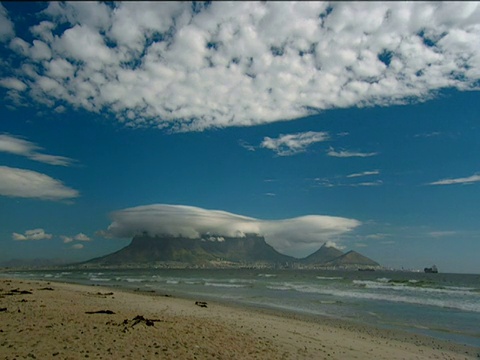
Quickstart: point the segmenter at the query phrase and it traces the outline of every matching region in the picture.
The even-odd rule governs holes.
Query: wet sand
[[[116,289],[51,282],[0,279],[0,359],[9,359],[200,359],[475,359],[480,358],[480,348],[474,348],[398,331],[379,329],[327,318],[307,318],[209,302],[202,299],[190,300],[156,294],[132,292]]]

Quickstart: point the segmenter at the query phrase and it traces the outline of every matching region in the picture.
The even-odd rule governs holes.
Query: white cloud
[[[360,248],[364,248],[368,247],[368,245],[364,243],[355,243],[355,246]]]
[[[60,181],[52,178],[44,174],[33,171],[4,166],[0,166],[0,196],[28,198],[36,198],[44,200],[61,200],[75,198],[79,196],[79,192],[77,190],[67,187]]]
[[[36,229],[30,230],[26,230],[24,234],[15,233],[15,231],[12,235],[13,240],[18,241],[39,240],[43,240],[47,239],[48,240],[52,238],[52,234],[49,234],[45,233],[44,229],[40,228]]]
[[[414,135],[414,137],[419,138],[426,138],[437,137],[443,134],[440,132],[434,131],[436,132],[424,133]]]
[[[432,182],[427,185],[442,185],[463,184],[471,184],[480,181],[480,175],[476,174],[471,176],[462,178],[446,179],[440,180],[433,182]]]
[[[75,244],[74,243],[71,247],[74,249],[79,250],[84,248],[84,245],[79,243]]]
[[[17,155],[24,156],[32,160],[52,165],[67,166],[71,164],[73,160],[67,157],[62,156],[50,155],[39,152],[42,148],[31,142],[18,137],[6,134],[0,134],[0,152],[5,152]]]
[[[7,11],[4,6],[0,3],[0,41],[2,42],[6,41],[15,36],[14,25],[10,19],[9,19]]]
[[[200,238],[206,234],[224,237],[242,237],[249,233],[259,234],[265,237],[266,241],[280,252],[295,256],[304,256],[316,250],[324,243],[334,237],[337,238],[361,225],[358,220],[339,217],[315,215],[310,215],[287,219],[277,220],[262,220],[230,213],[224,211],[210,210],[190,206],[155,204],[124,209],[111,214],[112,222],[106,231],[99,232],[105,237],[128,238],[146,232],[152,235],[160,235],[181,236],[189,238]]]
[[[19,91],[23,91],[27,88],[26,84],[21,81],[17,79],[12,77],[7,77],[9,78],[4,78],[0,80],[0,86],[4,87],[11,90]]]
[[[459,235],[457,231],[431,231],[433,232],[429,232],[428,235],[435,238],[446,237],[450,237],[455,235]]]
[[[293,134],[281,135],[277,138],[265,137],[260,146],[261,147],[269,149],[275,152],[280,156],[288,156],[296,154],[305,151],[307,147],[314,143],[321,142],[328,140],[328,133],[324,132],[316,132],[311,131],[307,132]]]
[[[366,239],[380,240],[390,236],[389,234],[379,233],[375,233],[377,234],[370,234],[365,236],[365,240]]]
[[[74,241],[87,241],[85,242],[91,241],[91,238],[86,235],[82,233],[80,233],[74,236],[66,236],[64,235],[60,236],[64,243],[70,243]]]
[[[346,247],[338,244],[334,241],[328,240],[330,241],[326,241],[325,244],[326,247],[334,248],[340,250],[346,249],[344,248]]]
[[[70,243],[74,241],[73,237],[68,237],[70,236],[61,235],[63,236],[60,236],[63,241],[63,243]]]
[[[350,178],[356,180],[359,178],[367,176],[371,176],[381,174],[376,170],[374,171],[367,171],[360,173],[355,173],[345,176],[348,182],[343,181],[338,179],[342,179],[343,177],[337,176],[331,179],[327,178],[317,178],[313,179],[315,186],[327,187],[331,188],[336,187],[364,187],[381,186],[384,182],[381,180],[368,181],[358,182],[351,182]]]
[[[345,151],[347,150],[336,151],[332,148],[331,147],[327,153],[329,156],[336,157],[344,158],[353,157],[369,157],[377,155],[377,153],[375,152],[365,153],[359,152]]]
[[[256,151],[256,147],[243,140],[239,140],[239,145],[246,149],[250,151]]]
[[[38,23],[30,28],[34,39],[31,43],[17,37],[10,42],[10,48],[19,56],[20,66],[11,72],[18,74],[17,80],[30,86],[18,95],[32,98],[53,108],[67,104],[94,112],[109,111],[129,127],[152,126],[179,131],[198,130],[214,127],[247,126],[303,117],[326,109],[378,105],[385,106],[429,99],[441,88],[477,89],[480,76],[480,4],[475,2],[217,2],[193,6],[188,2],[139,3],[119,2],[114,4],[71,2],[64,3],[50,2]],[[0,10],[0,37],[4,40],[14,37],[13,26],[3,6]],[[15,84],[10,80],[11,86],[24,87],[19,83]]]
[[[363,182],[354,184],[349,184],[349,186],[356,187],[366,187],[377,186],[381,186],[383,183],[383,181],[379,180],[375,181],[367,182]]]
[[[82,233],[78,233],[80,234],[75,235],[74,240],[79,241],[91,241],[91,238],[90,238],[86,235]]]
[[[346,176],[348,178],[364,177],[365,176],[379,175],[381,173],[377,170],[373,170],[375,171],[366,171],[359,173],[353,173]]]

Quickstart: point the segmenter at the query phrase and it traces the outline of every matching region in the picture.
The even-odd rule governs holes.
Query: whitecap
[[[242,288],[246,287],[246,285],[240,284],[223,283],[219,283],[205,282],[205,286],[221,287],[232,288]]]

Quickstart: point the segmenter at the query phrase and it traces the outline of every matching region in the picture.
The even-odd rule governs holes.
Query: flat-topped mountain
[[[266,243],[264,237],[250,233],[244,237],[228,237],[205,235],[198,239],[192,239],[184,237],[160,236],[151,236],[145,234],[135,236],[130,244],[117,252],[93,259],[78,265],[90,267],[97,266],[109,266],[113,267],[132,266],[155,266],[160,265],[171,266],[175,264],[182,266],[191,266],[214,267],[251,265],[256,266],[307,267],[338,267],[345,268],[380,267],[378,263],[354,251],[344,253],[338,249],[323,244],[317,251],[303,259],[299,259],[279,253],[270,245]]]
[[[114,253],[88,261],[87,263],[103,265],[115,265],[131,263],[153,264],[159,262],[176,262],[197,265],[205,265],[213,261],[222,261],[240,263],[253,263],[257,262],[274,263],[285,263],[295,259],[291,257],[280,253],[266,243],[263,237],[252,234],[243,237],[226,237],[206,235],[199,239],[192,239],[183,237],[159,236],[152,237],[147,235],[135,236],[130,244],[124,248]]]

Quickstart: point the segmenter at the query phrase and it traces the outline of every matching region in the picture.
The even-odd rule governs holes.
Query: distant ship
[[[428,268],[424,268],[424,272],[427,273],[438,273],[438,269],[437,269],[436,265],[431,266],[433,267]]]

